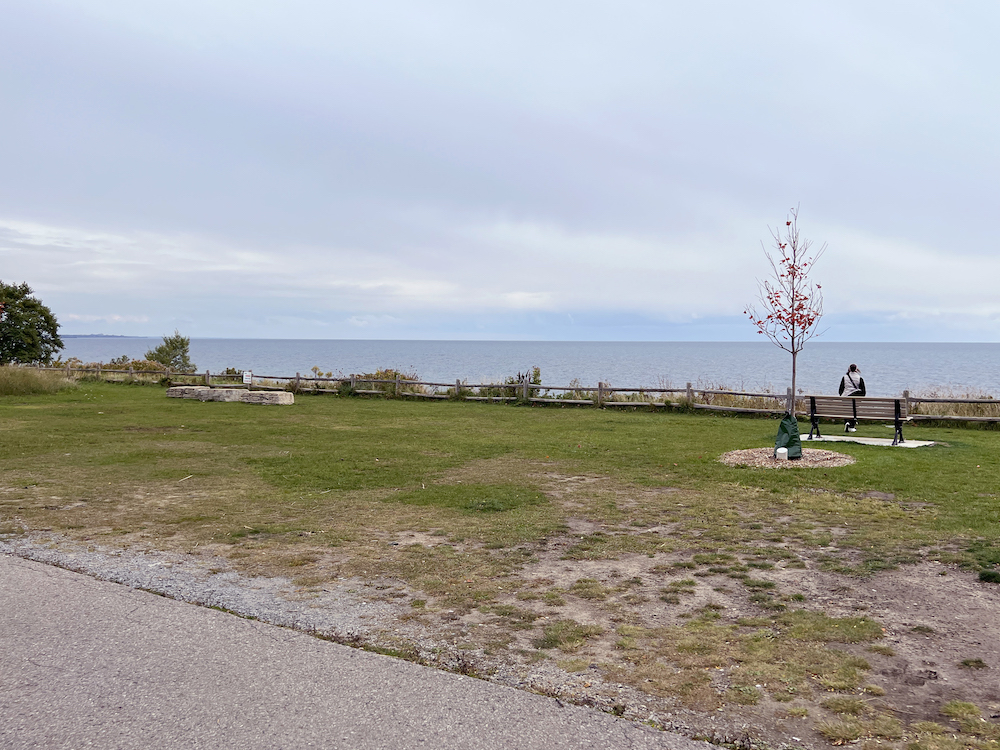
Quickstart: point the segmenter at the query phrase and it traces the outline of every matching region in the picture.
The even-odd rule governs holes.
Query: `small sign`
[[[244,371],[242,374],[243,384],[250,385],[252,384],[252,371]]]

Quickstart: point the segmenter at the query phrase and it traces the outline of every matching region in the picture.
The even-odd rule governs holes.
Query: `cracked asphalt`
[[[26,748],[155,748],[162,750],[186,748],[330,748],[360,750],[413,748],[526,750],[627,749],[710,750],[713,746],[533,694],[316,639],[305,634],[170,599],[10,555],[0,554],[0,747],[11,750]]]

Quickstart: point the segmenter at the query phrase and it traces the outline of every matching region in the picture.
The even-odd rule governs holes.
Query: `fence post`
[[[210,372],[207,368],[204,374],[204,381],[206,386],[210,387]]]
[[[67,361],[66,368],[66,377],[69,379],[71,370],[70,369],[70,365]]]
[[[296,372],[294,392],[298,393],[300,389],[300,372]]]
[[[601,381],[598,382],[597,399],[597,407],[600,408],[603,403],[604,396],[603,392],[605,384]]]
[[[904,404],[905,404],[907,414],[911,413],[910,412],[910,394],[909,390],[904,390],[903,393]]]
[[[129,368],[129,376],[130,380],[134,379],[134,369],[132,365],[130,363]]]
[[[691,382],[686,382],[686,398],[689,406],[693,405],[694,399],[694,394]]]
[[[456,378],[455,389],[455,398],[458,399],[460,398],[461,388],[461,381]]]
[[[529,392],[528,379],[526,375],[522,380],[522,397],[523,401],[528,402],[530,397]]]
[[[352,393],[355,389],[356,387],[356,377],[353,373],[350,377],[350,385]]]
[[[97,369],[97,380],[100,381],[102,380],[102,368],[99,362]]]
[[[788,414],[794,414],[794,395],[790,386],[786,390],[786,409]]]
[[[397,371],[395,378],[395,397],[399,399],[401,390],[400,387],[400,375]]]

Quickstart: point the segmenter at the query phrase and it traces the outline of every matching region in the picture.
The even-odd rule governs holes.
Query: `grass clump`
[[[612,589],[606,587],[597,580],[590,578],[580,578],[568,588],[567,592],[575,596],[586,599],[602,601],[606,599],[612,593]]]
[[[989,666],[980,658],[969,658],[960,661],[958,665],[960,668],[967,669],[985,669]]]
[[[604,630],[596,625],[585,625],[569,619],[557,621],[545,626],[542,636],[534,641],[534,646],[539,649],[547,649],[556,648],[565,652],[572,652],[578,650],[588,639],[601,634]]]
[[[840,714],[859,715],[864,712],[866,705],[863,701],[855,697],[843,696],[838,696],[826,700],[822,703],[822,707],[835,713]]]
[[[979,707],[972,703],[963,701],[954,700],[948,702],[942,706],[941,713],[946,716],[953,719],[958,720],[977,718],[982,714]]]
[[[67,389],[75,388],[76,384],[66,378],[61,374],[56,372],[39,370],[34,368],[13,366],[0,366],[0,396],[24,396],[46,394],[54,394]]]
[[[861,722],[853,718],[830,721],[819,722],[816,726],[816,731],[833,744],[843,744],[859,739],[865,732],[865,727]]]

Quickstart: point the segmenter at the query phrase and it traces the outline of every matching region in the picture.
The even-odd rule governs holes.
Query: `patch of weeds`
[[[801,602],[806,601],[806,596],[800,593],[796,593],[789,596],[788,599],[795,602]]]
[[[940,710],[941,714],[957,720],[968,719],[979,717],[981,714],[979,707],[972,703],[963,701],[953,700],[944,704]]]
[[[865,617],[856,618],[852,617],[834,618],[821,613],[802,610],[796,610],[781,615],[778,621],[786,630],[788,636],[797,640],[848,643],[855,643],[880,639],[884,636],[881,626],[877,622]]]
[[[764,561],[751,561],[746,563],[747,567],[759,569],[772,569],[775,567],[773,563]]]
[[[542,598],[547,606],[556,607],[560,607],[565,606],[566,602],[558,592],[554,591],[549,591],[544,594]]]
[[[923,734],[942,735],[947,733],[949,731],[947,728],[936,722],[928,721],[919,721],[910,725],[910,730]]]
[[[855,689],[861,685],[863,681],[862,667],[858,665],[848,663],[843,665],[832,674],[821,676],[818,681],[824,688],[834,691],[846,691]]]
[[[591,663],[587,660],[576,658],[571,658],[557,661],[557,665],[566,672],[575,673],[582,672],[588,669]]]
[[[815,727],[816,731],[833,744],[844,744],[859,739],[865,731],[865,729],[861,722],[853,718],[832,721],[818,722]]]
[[[894,649],[890,646],[882,644],[875,644],[867,647],[867,651],[889,657],[895,656],[896,653]]]
[[[872,684],[868,684],[862,688],[863,692],[875,696],[883,696],[886,694],[886,690],[880,686]]]
[[[1000,547],[991,541],[981,540],[972,541],[966,551],[971,560],[967,562],[967,566],[973,566],[985,569],[989,569],[994,567],[1000,565]]]
[[[658,598],[661,601],[670,604],[680,604],[680,598],[677,593],[672,592],[665,590],[663,590]]]
[[[652,533],[632,534],[627,533],[613,534],[602,532],[596,532],[585,536],[575,545],[567,549],[560,559],[583,560],[597,560],[618,559],[622,554],[639,553],[654,553],[660,551],[668,551],[668,545],[660,535]]]
[[[612,593],[611,589],[605,586],[595,579],[589,578],[581,578],[569,587],[568,593],[583,599],[603,601]]]
[[[502,621],[504,625],[516,629],[526,629],[530,628],[539,615],[530,611],[522,609],[512,605],[484,605],[479,607],[480,611],[487,614],[492,614]]]
[[[900,739],[903,735],[903,729],[901,723],[893,716],[886,714],[878,714],[868,722],[866,727],[867,733],[876,738],[891,739]]]
[[[857,716],[864,712],[866,705],[863,701],[855,697],[843,696],[836,696],[825,701],[820,705],[824,708],[838,714],[847,714]]]
[[[789,718],[803,718],[809,715],[809,709],[805,707],[791,707],[787,709],[786,713]]]
[[[728,702],[744,705],[754,705],[759,702],[761,695],[760,691],[754,686],[735,686],[728,689],[725,694],[725,697]]]
[[[736,560],[734,555],[726,553],[699,553],[692,556],[693,564],[700,565],[716,565],[733,562]]]
[[[509,485],[469,484],[450,485],[434,484],[422,489],[402,492],[391,495],[387,500],[391,502],[410,505],[457,509],[470,513],[502,513],[529,506],[541,505],[548,502],[542,493],[533,488]]]
[[[762,592],[753,594],[749,597],[749,600],[763,609],[774,611],[784,611],[787,609],[786,605],[775,600],[769,593]]]
[[[982,570],[979,574],[979,580],[983,582],[992,583],[1000,583],[1000,571],[996,570]]]
[[[604,630],[596,625],[584,625],[573,620],[559,620],[545,626],[543,635],[534,641],[533,645],[539,649],[546,649],[557,648],[563,651],[570,652],[575,651],[583,645],[587,639],[601,634]]]
[[[519,591],[516,595],[516,599],[523,601],[532,601],[541,599],[542,595],[536,592],[532,591]]]
[[[989,667],[981,658],[968,658],[959,662],[958,667],[965,669],[985,669]]]
[[[776,584],[772,581],[760,579],[753,579],[748,577],[741,580],[743,585],[752,590],[759,590],[772,589],[776,587]]]
[[[996,748],[995,740],[1000,739],[1000,725],[991,723],[982,718],[960,720],[959,725],[962,731],[983,740],[991,741],[990,744],[991,748]]]
[[[682,580],[672,581],[667,584],[666,590],[670,590],[685,593],[692,593],[697,584],[693,579],[680,579]]]
[[[930,635],[935,633],[935,631],[932,627],[924,625],[918,625],[911,628],[911,632],[926,635]]]

